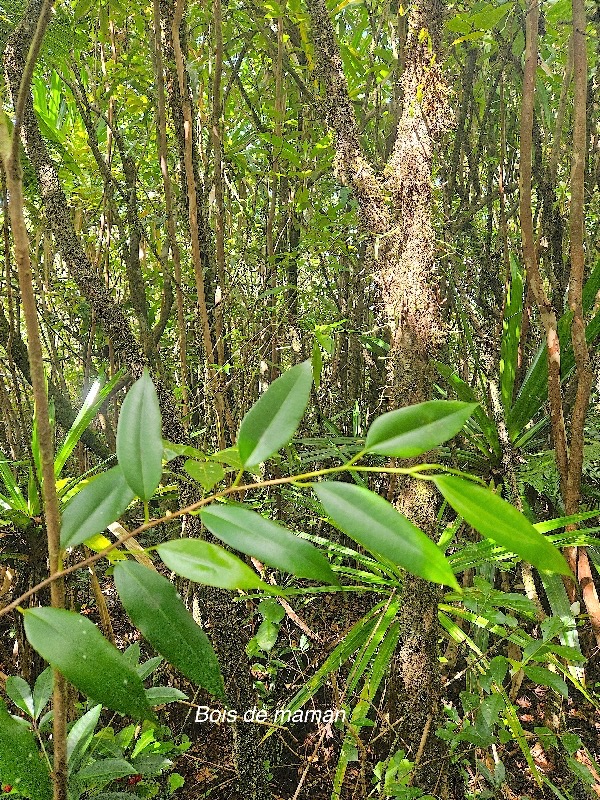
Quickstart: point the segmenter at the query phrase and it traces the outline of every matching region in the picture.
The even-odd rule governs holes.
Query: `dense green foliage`
[[[600,793],[600,752],[593,736],[598,715],[600,427],[599,10],[581,0],[450,3],[384,0],[219,0],[130,6],[119,0],[62,0],[50,11],[39,54],[29,47],[45,3],[0,2],[0,44],[4,62],[0,114],[2,250],[0,277],[0,732],[0,788],[15,797],[94,800],[140,797],[301,798],[389,797],[452,800],[477,797],[576,800]],[[214,726],[192,727],[189,715],[210,706],[235,728],[231,752]],[[27,282],[35,297],[43,360],[38,359],[26,312]],[[55,475],[60,540],[53,554],[48,468]],[[37,365],[51,403],[47,420],[34,407]],[[31,52],[36,57],[21,119],[14,115]],[[326,706],[345,712],[342,721],[303,716]],[[55,440],[51,454],[39,434],[48,420]],[[405,719],[420,703],[423,716],[415,731]],[[253,724],[239,724],[235,715],[254,706]],[[28,272],[16,217],[26,226]],[[73,685],[63,691],[48,664]]]

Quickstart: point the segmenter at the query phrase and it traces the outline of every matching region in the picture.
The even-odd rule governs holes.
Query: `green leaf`
[[[547,347],[544,342],[538,349],[521,384],[516,400],[507,421],[510,436],[512,441],[519,439],[529,421],[542,409],[548,398],[548,376]],[[569,378],[575,367],[575,360],[570,337],[572,312],[568,311],[560,319],[558,324],[561,358],[561,383]],[[600,284],[600,261],[597,261],[583,289],[584,307],[584,315],[592,311]],[[591,346],[600,335],[600,314],[597,309],[586,326],[586,342]]]
[[[267,589],[273,592],[273,588],[264,582],[242,561],[220,547],[198,539],[181,538],[159,545],[156,549],[163,561],[169,569],[184,577],[196,582],[228,589]]]
[[[227,465],[239,471],[242,467],[242,463],[240,459],[238,448],[237,446],[224,449],[208,456],[209,459]]]
[[[117,458],[127,482],[136,495],[145,501],[152,497],[161,480],[162,472],[163,444],[161,433],[161,417],[157,394],[148,372],[144,370],[142,377],[131,387],[124,400],[118,421],[116,442]]]
[[[158,667],[163,661],[162,657],[158,656],[147,660],[141,664],[132,664],[142,681],[146,680]]]
[[[420,530],[383,498],[367,489],[351,484],[336,482],[321,482],[312,486],[325,510],[336,526],[376,556],[382,556],[412,573],[428,580],[456,588],[460,587],[442,551]]]
[[[91,8],[94,3],[94,0],[79,0],[74,9],[73,13],[75,21],[79,21],[81,19],[89,12]]]
[[[584,764],[579,761],[575,758],[567,758],[567,764],[570,772],[589,787],[597,785],[594,773]],[[594,793],[597,797],[597,793],[595,790]]]
[[[238,438],[239,454],[244,467],[251,467],[260,464],[276,453],[289,442],[296,430],[308,404],[312,383],[312,362],[308,360],[287,371],[270,385],[266,391],[243,418]]]
[[[547,538],[537,531],[525,517],[515,508],[485,487],[467,480],[454,476],[439,475],[432,478],[446,500],[466,522],[486,537],[505,547],[542,571],[570,575],[570,570],[562,554]]]
[[[184,470],[208,492],[225,477],[225,471],[221,464],[211,461],[200,462],[193,460],[187,460],[184,465]]]
[[[67,761],[70,772],[76,770],[86,753],[92,741],[94,731],[99,720],[102,709],[102,705],[98,704],[77,720],[69,732],[67,739]]]
[[[445,378],[455,391],[459,400],[469,403],[478,403],[478,399],[472,387],[458,376],[455,368],[446,365],[440,362],[434,362],[439,373]],[[486,441],[497,456],[501,457],[501,451],[496,424],[492,419],[490,419],[482,407],[478,404],[474,411],[473,416],[474,420],[479,426]],[[469,432],[465,432],[468,437]]]
[[[581,738],[577,734],[565,732],[560,737],[560,742],[571,756],[575,753],[575,752],[583,747],[583,743]]]
[[[29,507],[27,501],[24,497],[11,470],[8,462],[0,457],[0,478],[8,494],[6,499],[10,501],[10,506],[16,511],[21,511],[28,515],[29,511]]]
[[[265,619],[258,628],[255,638],[258,645],[261,650],[268,652],[274,647],[279,633],[279,625]]]
[[[125,561],[115,565],[114,572],[115,584],[124,607],[132,621],[154,648],[189,679],[217,696],[224,697],[224,687],[217,659],[210,642],[177,595],[176,589],[169,580],[135,561]]]
[[[363,690],[360,694],[364,697],[369,694],[367,670],[386,635],[388,630],[398,615],[400,604],[400,598],[396,596],[392,598],[388,605],[379,615],[374,629],[365,644],[355,658],[349,672],[346,685],[348,695],[354,692],[361,680],[363,681]],[[363,694],[366,689],[367,695]]]
[[[146,691],[146,696],[150,705],[153,707],[163,705],[180,700],[186,700],[188,699],[187,695],[174,687],[162,686],[147,688]]]
[[[582,653],[575,618],[565,586],[561,578],[556,575],[542,575],[541,578],[547,600],[553,615],[561,620],[562,625],[558,635],[561,643],[572,651],[571,655],[567,657],[568,662],[567,666],[570,673],[579,680],[583,680],[585,673],[580,661],[585,659]],[[573,657],[576,652],[577,656]],[[575,661],[580,663],[573,663]]]
[[[107,783],[125,776],[136,774],[136,771],[133,766],[123,759],[119,758],[106,758],[92,763],[83,767],[75,776],[75,780],[86,783],[98,781],[102,783]]]
[[[489,30],[493,29],[514,6],[510,1],[499,6],[495,6],[491,3],[486,5],[481,11],[470,15],[470,21],[473,26],[478,29]]]
[[[59,477],[66,462],[85,431],[106,399],[123,376],[123,372],[119,370],[103,387],[101,378],[96,379],[89,390],[83,404],[55,458],[54,466],[56,479]]]
[[[354,624],[342,640],[334,649],[320,667],[303,685],[293,698],[286,703],[286,709],[292,713],[301,708],[314,696],[325,682],[331,673],[337,671],[369,638],[377,621],[372,618],[381,611],[386,603],[379,603]]]
[[[51,697],[53,689],[53,671],[49,666],[39,675],[35,682],[33,693],[34,714],[34,718],[38,719],[41,713]]]
[[[40,753],[33,733],[24,722],[19,722],[9,714],[3,701],[0,698],[0,781],[4,784],[12,785],[19,795],[36,800],[52,800],[52,790],[50,778],[47,766]]]
[[[101,532],[123,514],[135,496],[126,480],[119,465],[96,477],[80,490],[64,509],[61,527],[61,548],[73,547]]]
[[[276,624],[281,622],[285,616],[285,610],[279,602],[271,598],[260,601],[258,607],[258,611],[264,620],[266,620]]]
[[[212,533],[231,547],[278,569],[289,572],[297,576],[329,583],[338,584],[338,580],[332,570],[326,557],[314,546],[273,521],[264,518],[254,511],[235,505],[218,505],[214,504],[200,513],[202,521]]]
[[[27,638],[35,650],[55,668],[61,672],[74,686],[97,702],[109,708],[137,718],[154,719],[147,703],[142,682],[133,668],[128,665],[123,655],[103,637],[98,628],[88,619],[71,611],[45,607],[24,610],[24,622]]]
[[[168,787],[169,795],[172,795],[177,789],[182,787],[185,783],[185,779],[178,773],[173,773],[169,775],[168,783]]]
[[[375,420],[368,431],[366,442],[366,451],[401,458],[411,458],[426,452],[450,439],[460,432],[468,418],[473,414],[478,404],[456,401],[431,401],[406,407],[382,415]]]
[[[531,680],[540,685],[552,688],[559,694],[568,699],[568,688],[566,682],[557,674],[543,667],[529,665],[525,665],[522,670]]]
[[[312,356],[311,360],[315,389],[318,391],[320,387],[321,376],[323,364],[321,349],[316,340],[313,344]]]
[[[191,458],[204,460],[206,456],[203,452],[191,446],[176,444],[163,440],[163,460],[168,462],[178,457],[184,456]]]
[[[145,777],[155,777],[159,775],[165,770],[173,765],[173,761],[160,753],[143,753],[131,761],[137,773]]]
[[[19,676],[10,676],[6,682],[6,693],[15,704],[20,709],[33,718],[34,716],[34,704],[31,689],[29,685],[24,679]]]

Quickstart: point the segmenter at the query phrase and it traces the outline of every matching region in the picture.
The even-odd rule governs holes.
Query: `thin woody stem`
[[[80,569],[91,565],[103,558],[131,538],[163,524],[186,515],[193,513],[217,499],[230,495],[277,485],[298,483],[313,478],[345,471],[368,472],[374,471],[406,475],[421,479],[432,480],[429,476],[421,475],[420,471],[424,469],[440,469],[439,465],[432,464],[418,465],[408,468],[384,468],[351,466],[348,463],[340,466],[316,471],[249,484],[233,485],[177,511],[156,519],[150,520],[122,536],[101,551],[63,570],[54,573],[0,610],[0,617],[17,608],[25,600],[49,585]],[[462,475],[458,470],[446,470]]]

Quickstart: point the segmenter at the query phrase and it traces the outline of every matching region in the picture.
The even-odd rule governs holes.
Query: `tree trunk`
[[[318,69],[326,90],[325,111],[328,124],[335,132],[337,177],[354,191],[363,225],[371,235],[372,273],[378,285],[383,319],[391,334],[386,393],[390,409],[429,400],[434,382],[433,362],[439,358],[447,336],[437,284],[432,223],[432,165],[435,148],[450,121],[446,92],[439,65],[443,10],[442,0],[418,0],[411,5],[403,54],[404,70],[400,79],[401,113],[393,151],[385,170],[387,181],[383,185],[362,152],[343,67],[332,26],[323,0],[309,0],[308,6]],[[448,779],[448,760],[444,744],[434,736],[440,714],[442,690],[437,649],[439,588],[421,579],[407,575],[403,588],[400,648],[393,665],[389,700],[390,722],[399,722],[397,744],[415,764],[412,780],[421,789],[446,799],[451,796]],[[437,496],[429,483],[400,483],[395,500],[402,511],[433,538],[436,528]]]

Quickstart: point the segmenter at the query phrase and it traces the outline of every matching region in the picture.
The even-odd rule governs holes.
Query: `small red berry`
[[[128,785],[134,785],[141,781],[142,779],[142,775],[138,774],[129,777],[127,781]]]
[[[2,787],[3,792],[7,793],[11,792],[13,787],[12,786],[7,784]]]

